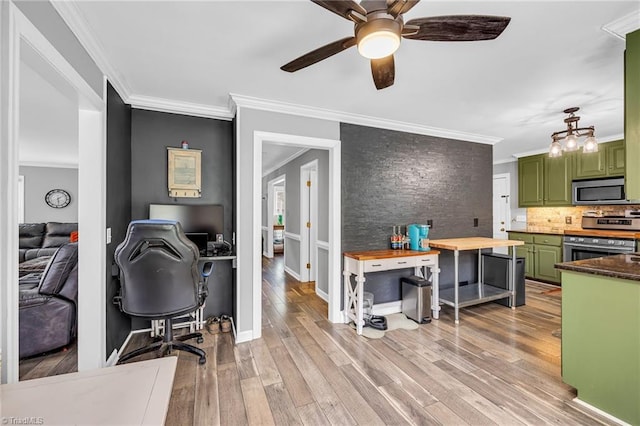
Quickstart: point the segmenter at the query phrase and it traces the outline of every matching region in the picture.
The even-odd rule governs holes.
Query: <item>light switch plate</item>
[[[106,231],[106,244],[110,244],[112,240],[112,233],[111,228],[107,228]]]

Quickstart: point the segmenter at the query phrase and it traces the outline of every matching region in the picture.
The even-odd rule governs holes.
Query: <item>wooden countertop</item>
[[[580,230],[565,230],[564,233],[565,235],[588,236],[599,237],[622,238],[636,239],[640,239],[640,233],[633,231],[611,230],[582,229]]]
[[[434,255],[438,255],[440,252],[436,250],[423,251],[407,250],[400,250],[385,249],[381,250],[375,250],[361,251],[347,252],[343,253],[344,256],[355,259],[359,261],[383,259],[403,257],[413,256]]]
[[[451,250],[470,250],[487,248],[506,247],[511,246],[524,245],[524,241],[510,240],[496,239],[484,237],[467,237],[463,238],[442,239],[434,240],[430,240],[428,244],[432,247]]]

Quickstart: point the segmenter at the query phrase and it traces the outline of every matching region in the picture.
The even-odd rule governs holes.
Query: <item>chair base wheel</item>
[[[200,344],[204,342],[204,339],[202,337],[198,337],[200,338],[197,338],[196,342]]]
[[[199,361],[198,361],[200,365],[202,365],[206,363],[206,358],[199,358]]]

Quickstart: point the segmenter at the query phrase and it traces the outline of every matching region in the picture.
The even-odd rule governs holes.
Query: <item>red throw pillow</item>
[[[71,243],[78,242],[78,231],[72,231],[70,235],[70,241]]]

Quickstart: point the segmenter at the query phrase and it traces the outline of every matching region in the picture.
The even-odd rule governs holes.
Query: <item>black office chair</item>
[[[207,280],[212,270],[213,262],[206,262],[203,266],[202,273],[198,271],[199,250],[185,235],[179,222],[163,220],[139,220],[130,222],[125,239],[115,250],[115,261],[118,266],[121,286],[119,296],[114,297],[114,303],[119,304],[121,311],[131,316],[153,320],[164,320],[164,335],[162,340],[128,353],[120,358],[120,363],[144,353],[160,350],[163,356],[175,349],[189,352],[199,356],[199,363],[203,365],[206,361],[205,351],[182,341],[194,338],[201,344],[203,340],[201,333],[192,333],[174,338],[172,325],[173,318],[196,311],[204,302],[207,296]]]

